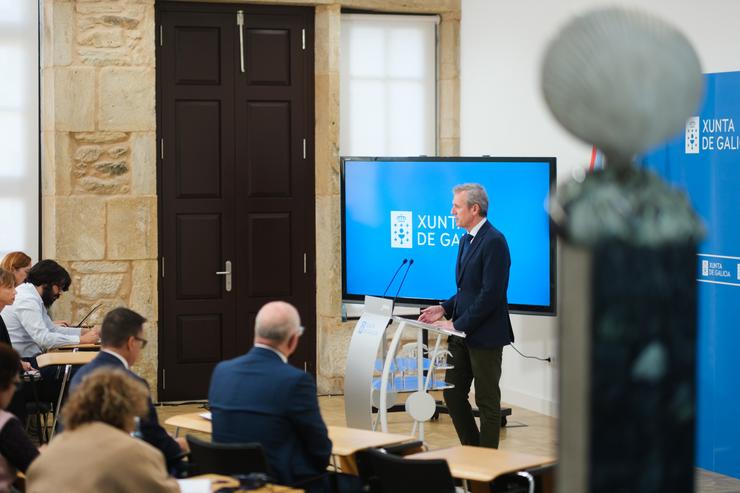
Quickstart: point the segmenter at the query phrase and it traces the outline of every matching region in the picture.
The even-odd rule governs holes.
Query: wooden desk
[[[379,432],[335,426],[328,426],[328,436],[332,442],[332,455],[340,459],[341,469],[345,472],[357,474],[357,468],[353,456],[357,451],[366,448],[387,446],[415,440],[415,436]],[[212,422],[196,412],[172,416],[166,420],[165,424],[175,427],[175,438],[179,435],[180,429],[192,430],[208,434],[212,434]]]
[[[329,437],[333,443],[332,454],[345,457],[350,456],[362,449],[387,446],[415,440],[415,436],[370,431],[370,430],[359,429],[335,426],[328,426]]]
[[[173,416],[169,418],[164,423],[175,427],[175,437],[178,437],[180,428],[211,434],[212,432],[212,425],[211,421],[201,416],[200,417],[201,412],[196,412],[194,413],[190,413]]]
[[[211,491],[214,492],[224,487],[237,487],[240,483],[235,479],[228,476],[216,474],[205,474],[192,477],[187,479],[207,479],[211,481]],[[255,490],[250,490],[251,492],[260,493],[299,493],[305,490],[296,489],[286,486],[272,484],[268,484],[263,487]],[[245,490],[237,490],[240,492]]]
[[[468,446],[456,446],[406,456],[410,459],[444,459],[448,463],[452,476],[456,478],[472,481],[472,491],[488,490],[488,484],[502,474],[513,473],[552,464],[556,461],[551,457],[532,455],[496,449]]]
[[[332,442],[332,456],[334,468],[348,474],[358,475],[358,470],[354,454],[358,451],[367,448],[372,448],[388,446],[410,441],[415,440],[415,436],[378,432],[368,430],[334,426],[329,426],[327,431]],[[339,458],[339,464],[335,461]]]

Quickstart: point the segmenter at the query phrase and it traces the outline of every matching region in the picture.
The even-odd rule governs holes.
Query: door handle
[[[225,271],[217,271],[215,275],[221,275],[225,276],[225,291],[230,292],[232,288],[232,262],[226,259],[225,264]]]

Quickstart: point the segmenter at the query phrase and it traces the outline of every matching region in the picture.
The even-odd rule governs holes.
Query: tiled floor
[[[502,432],[500,446],[504,449],[540,455],[557,455],[557,419],[520,408],[514,407],[507,426]],[[449,416],[442,414],[438,420],[425,424],[425,441],[430,449],[452,446],[459,444]],[[740,480],[726,476],[697,469],[697,486],[695,491],[701,493],[740,493]],[[340,396],[323,396],[319,398],[322,414],[327,424],[342,426],[346,425],[344,414],[344,398]],[[410,434],[413,420],[404,413],[391,413],[389,417],[389,432]],[[158,408],[160,418],[163,422],[169,416],[197,411],[202,407],[201,403],[176,406],[162,406]]]

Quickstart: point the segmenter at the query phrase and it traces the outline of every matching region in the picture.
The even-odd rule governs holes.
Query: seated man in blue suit
[[[320,413],[315,382],[310,375],[288,364],[288,358],[295,350],[303,331],[298,313],[292,305],[284,302],[272,302],[263,306],[256,316],[254,346],[247,354],[219,363],[213,373],[210,386],[209,401],[212,414],[213,442],[232,443],[258,442],[263,445],[275,480],[284,484],[293,484],[324,473],[328,465],[332,446],[326,426]],[[324,485],[313,485],[322,490]]]
[[[120,307],[110,311],[103,320],[101,331],[101,351],[91,362],[83,366],[77,371],[70,384],[70,392],[73,392],[85,377],[97,369],[105,367],[123,368],[135,379],[148,386],[147,382],[129,369],[136,362],[147,341],[143,337],[143,324],[147,320],[137,313],[126,308]],[[159,423],[156,411],[150,398],[148,398],[149,411],[147,416],[142,418],[140,422],[140,432],[143,439],[162,452],[165,458],[168,468],[178,465],[187,449],[187,442],[183,439],[173,439]]]

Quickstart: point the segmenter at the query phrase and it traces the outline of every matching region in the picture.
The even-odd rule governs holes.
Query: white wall
[[[589,161],[591,148],[566,134],[551,116],[540,93],[539,70],[546,45],[568,19],[595,7],[616,5],[645,9],[674,24],[688,36],[699,54],[705,72],[740,71],[740,29],[736,26],[740,15],[740,2],[733,0],[707,0],[700,2],[660,0],[561,0],[557,2],[484,0],[462,0],[461,45],[461,155],[556,156],[558,160],[558,182],[565,180],[577,169],[585,167]],[[558,388],[557,355],[553,365],[523,358],[508,347],[504,352],[504,365],[501,385],[503,401],[554,416],[557,412]],[[521,352],[540,356],[555,355],[557,348],[557,317],[512,316],[517,345]]]

